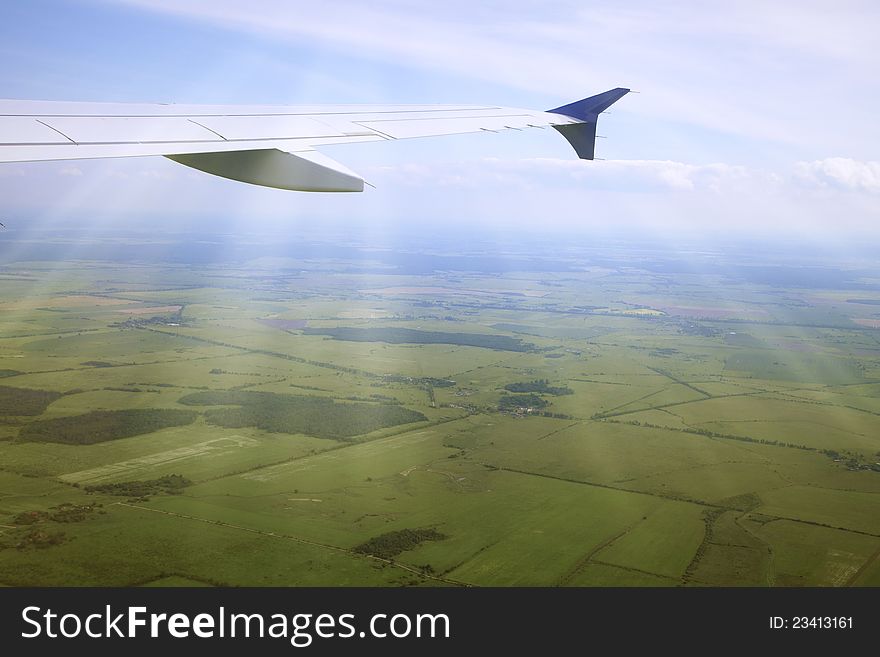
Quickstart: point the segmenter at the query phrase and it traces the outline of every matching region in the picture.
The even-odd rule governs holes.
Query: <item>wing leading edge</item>
[[[230,179],[275,188],[303,191],[363,191],[364,178],[314,149],[327,145],[552,126],[567,139],[581,159],[594,158],[597,116],[630,91],[618,88],[544,112],[524,109],[490,106],[416,105],[380,106],[210,106],[109,104],[0,100],[0,162],[82,159],[162,155],[187,166]]]

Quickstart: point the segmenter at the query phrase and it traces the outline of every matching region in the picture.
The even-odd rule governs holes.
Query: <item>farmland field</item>
[[[827,289],[814,266],[799,280],[796,261],[773,268],[731,252],[714,253],[716,265],[676,267],[676,256],[616,245],[569,248],[562,257],[529,245],[502,255],[478,251],[455,257],[424,246],[384,254],[365,244],[301,256],[292,242],[285,258],[237,257],[221,263],[167,261],[157,255],[131,265],[109,252],[89,260],[30,254],[25,244],[0,261],[0,585],[226,586],[877,586],[880,579],[880,273],[863,262],[830,262]]]

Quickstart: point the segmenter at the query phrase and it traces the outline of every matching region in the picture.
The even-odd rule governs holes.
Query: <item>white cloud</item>
[[[420,217],[443,219],[451,223],[458,217],[468,217],[485,224],[502,223],[511,227],[538,226],[545,231],[587,232],[614,229],[649,233],[678,232],[795,236],[845,240],[847,235],[880,237],[880,203],[870,187],[831,187],[813,179],[806,185],[802,170],[774,171],[722,163],[700,164],[662,160],[631,160],[583,161],[571,159],[535,158],[510,159],[486,158],[472,161],[407,164],[372,169],[369,176],[379,188],[376,197],[365,200],[364,210],[381,199],[392,212],[406,213],[418,206]]]
[[[9,212],[83,219],[134,222],[145,218],[152,224],[174,227],[186,218],[212,217],[249,226],[272,225],[298,230],[298,226],[342,218],[352,225],[428,225],[460,232],[473,225],[578,236],[611,229],[649,234],[685,232],[842,236],[860,234],[880,236],[880,199],[864,181],[859,186],[825,183],[836,179],[856,181],[862,178],[844,176],[845,167],[811,167],[800,163],[794,172],[777,172],[719,163],[705,165],[663,160],[614,160],[590,162],[555,158],[485,158],[478,160],[385,163],[360,170],[377,187],[360,194],[310,194],[267,189],[223,180],[157,158],[147,169],[140,160],[86,161],[78,164],[83,176],[57,176],[53,164],[24,164],[24,179],[0,181],[0,193]]]
[[[563,187],[632,193],[665,192],[719,191],[726,185],[759,178],[770,180],[767,175],[743,167],[719,163],[698,165],[666,160],[622,160],[588,161],[575,159],[535,158],[482,158],[478,160],[432,163],[407,163],[397,166],[370,167],[364,171],[370,179],[381,180],[383,185],[419,187],[431,185],[474,190],[492,185],[525,186],[552,189]]]
[[[806,182],[822,186],[831,186],[839,188],[875,193],[880,193],[880,162],[874,161],[859,161],[847,158],[833,157],[809,162],[797,162],[795,169],[796,176]]]

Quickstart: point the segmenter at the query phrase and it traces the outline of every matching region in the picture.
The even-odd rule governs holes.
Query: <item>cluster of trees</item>
[[[158,393],[158,390],[145,389],[137,387],[129,386],[108,386],[103,388],[104,390],[111,391],[127,392],[138,393],[146,392],[151,393]]]
[[[431,331],[394,327],[375,328],[337,327],[335,328],[304,328],[303,333],[309,335],[326,335],[338,340],[361,342],[385,342],[391,344],[448,344],[480,347],[504,351],[527,352],[534,350],[534,345],[522,342],[520,339],[502,335]]]
[[[92,444],[149,433],[170,427],[187,425],[195,420],[197,413],[193,411],[170,409],[128,409],[112,411],[93,411],[83,415],[63,417],[33,422],[23,427],[19,432],[19,439],[34,442],[46,442],[81,445]]]
[[[354,552],[370,555],[385,559],[391,560],[403,552],[413,549],[423,542],[428,541],[444,540],[448,537],[434,529],[404,529],[379,535],[353,548]]]
[[[27,511],[21,512],[13,518],[13,523],[18,526],[23,526],[32,525],[46,521],[51,521],[64,523],[77,522],[83,521],[101,505],[82,505],[70,503],[64,503],[45,511],[37,510]]]
[[[382,395],[371,395],[368,397],[364,397],[355,395],[351,395],[343,398],[346,401],[363,402],[367,402],[391,405],[400,405],[403,403],[394,398]]]
[[[259,377],[264,376],[258,373],[248,372],[243,372],[229,371],[224,369],[218,368],[214,368],[209,371],[210,374],[215,375],[231,375],[242,376]]]
[[[572,420],[576,419],[574,416],[564,413],[545,411],[538,412],[535,406],[519,405],[521,402],[515,402],[509,407],[500,405],[496,407],[468,404],[456,403],[452,404],[444,402],[439,404],[439,408],[456,408],[464,410],[471,414],[478,413],[490,413],[496,410],[507,412],[516,412],[520,408],[532,408],[530,415],[558,419]],[[545,400],[539,398],[542,402],[547,405]],[[511,396],[506,396],[501,399],[506,399]]]
[[[154,325],[165,325],[172,323],[185,325],[179,314],[169,316],[152,316],[148,318],[144,317],[133,317],[120,322],[110,324],[110,326],[120,328],[142,328]]]
[[[500,398],[498,406],[499,410],[504,411],[514,411],[520,408],[527,408],[538,409],[543,408],[549,405],[547,401],[538,395],[533,393],[524,394],[504,395]]]
[[[549,394],[557,396],[566,395],[570,395],[574,393],[572,389],[566,386],[551,386],[548,380],[544,379],[538,379],[533,381],[512,383],[504,386],[505,390],[517,393],[530,393]]]
[[[15,416],[32,416],[39,415],[53,402],[63,396],[59,392],[2,386],[0,386],[0,416],[10,415]]]
[[[382,403],[384,402],[398,404],[402,402],[393,397],[386,395],[378,393],[374,393],[369,395],[369,399],[372,401],[376,401]]]
[[[171,474],[153,480],[131,481],[86,486],[85,491],[92,493],[101,493],[116,496],[127,497],[132,499],[147,500],[151,495],[166,494],[181,494],[183,489],[192,484],[191,480],[181,475]]]
[[[388,383],[400,383],[417,385],[444,388],[456,385],[456,381],[449,379],[443,379],[432,377],[415,377],[400,375],[383,375],[382,380]]]
[[[820,449],[821,453],[837,461],[845,461],[848,468],[853,469],[860,469],[871,470],[876,472],[880,472],[880,463],[876,462],[872,463],[865,463],[862,454],[850,452],[841,453],[836,450],[830,449]],[[880,458],[880,452],[876,452],[875,456]]]
[[[114,327],[125,328],[141,328],[148,327],[152,325],[165,325],[172,323],[179,325],[186,325],[183,316],[184,304],[179,309],[170,314],[165,314],[148,317],[139,316],[130,318],[121,322],[110,324]]]
[[[66,536],[64,532],[52,532],[34,528],[23,536],[15,545],[18,550],[33,549],[42,549],[61,544],[66,540]]]
[[[366,403],[339,403],[327,397],[286,395],[262,391],[211,391],[189,394],[180,399],[181,403],[192,405],[220,405],[228,407],[208,410],[204,416],[209,423],[230,428],[255,427],[270,432],[295,434],[300,433],[317,437],[342,440],[390,426],[428,420],[423,414],[397,405]]]

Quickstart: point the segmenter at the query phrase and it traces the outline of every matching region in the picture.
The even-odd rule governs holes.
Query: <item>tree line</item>
[[[40,415],[53,402],[61,397],[61,393],[53,391],[19,388],[7,386],[0,386],[0,415],[23,416],[31,416]]]
[[[361,342],[383,342],[393,344],[448,344],[480,347],[497,350],[520,352],[534,351],[534,345],[522,342],[522,340],[508,336],[476,333],[429,331],[415,329],[394,327],[376,328],[337,327],[335,328],[306,328],[301,331],[307,335],[326,335],[338,340]]]
[[[548,379],[536,379],[536,380],[525,382],[518,382],[505,385],[504,389],[511,392],[520,393],[531,393],[548,394],[557,396],[574,394],[574,390],[566,386],[550,386]]]
[[[263,391],[211,391],[188,394],[179,400],[182,404],[205,406],[225,406],[225,408],[210,409],[205,412],[206,421],[212,424],[229,428],[255,427],[273,433],[304,434],[321,438],[344,440],[380,429],[396,425],[428,420],[422,413],[398,405],[369,403],[341,403],[329,398],[312,396],[286,395]]]
[[[171,409],[127,409],[111,411],[92,411],[82,415],[61,417],[33,422],[23,427],[19,432],[19,440],[34,442],[46,442],[76,445],[87,445],[150,433],[166,428],[191,424],[198,414],[194,411]]]

